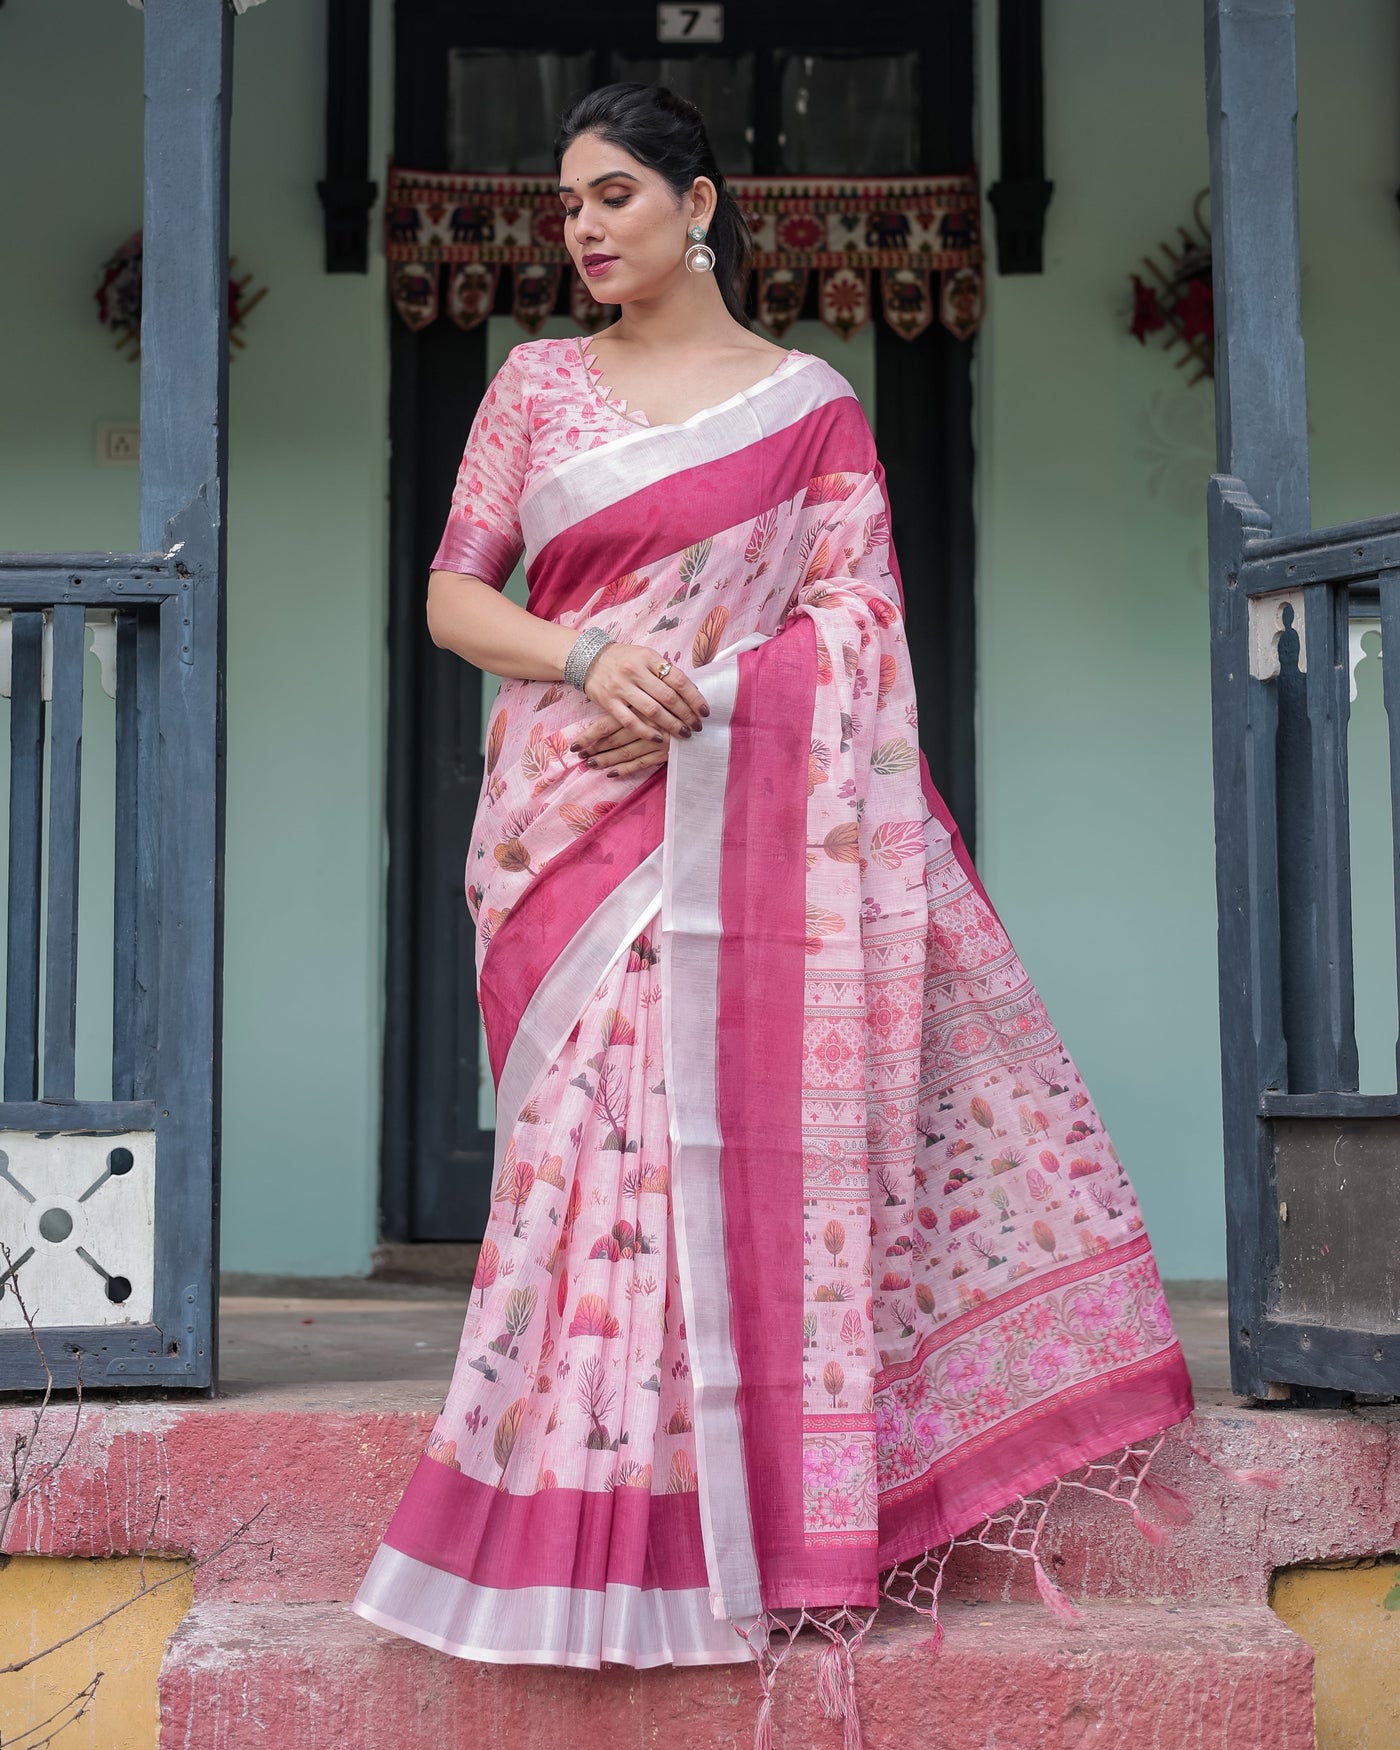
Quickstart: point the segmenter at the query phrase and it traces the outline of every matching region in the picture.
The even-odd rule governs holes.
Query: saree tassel
[[[819,1630],[831,1638],[820,1656],[817,1679],[817,1697],[824,1717],[830,1720],[845,1719],[847,1711],[847,1699],[845,1694],[844,1647],[838,1634],[818,1623]]]
[[[1039,1596],[1055,1615],[1065,1622],[1074,1623],[1080,1621],[1080,1613],[1068,1596],[1050,1577],[1037,1555],[1033,1560],[1036,1586]]]
[[[1224,1463],[1204,1448],[1179,1433],[1176,1439],[1197,1457],[1233,1481],[1245,1485],[1277,1490],[1283,1482],[1283,1473],[1276,1469],[1264,1467],[1233,1467]]]
[[[757,1665],[761,1692],[761,1699],[755,1725],[754,1750],[773,1750],[772,1714],[776,1676],[783,1659],[791,1649],[792,1631],[770,1611],[758,1616],[746,1629],[735,1629],[749,1646]],[[786,1638],[781,1650],[775,1651],[774,1643],[776,1634]]]
[[[827,1719],[844,1721],[843,1750],[863,1750],[856,1690],[855,1654],[877,1613],[872,1609],[863,1619],[849,1610],[825,1619],[809,1615],[805,1618],[829,1642],[821,1655],[817,1677],[817,1694],[822,1713]]]
[[[1143,1488],[1163,1523],[1172,1526],[1182,1526],[1191,1521],[1194,1515],[1186,1496],[1177,1488],[1162,1481],[1149,1472],[1143,1474],[1141,1481]]]

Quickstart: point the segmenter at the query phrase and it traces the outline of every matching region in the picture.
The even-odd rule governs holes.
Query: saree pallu
[[[706,725],[653,771],[618,781],[571,756],[580,696],[544,682],[505,682],[488,727],[485,785],[469,854],[466,896],[478,923],[480,994],[499,1110],[492,1214],[447,1404],[355,1603],[378,1624],[469,1658],[582,1666],[764,1660],[766,1631],[804,1611],[826,1628],[880,1602],[882,1576],[1090,1461],[1150,1439],[1191,1412],[1191,1392],[1136,1197],[1079,1075],[986,896],[918,753],[916,705],[882,474],[865,417],[840,374],[800,353],[759,386],[682,425],[641,428],[548,468],[520,500],[532,612],[658,649],[692,673],[711,706]]]

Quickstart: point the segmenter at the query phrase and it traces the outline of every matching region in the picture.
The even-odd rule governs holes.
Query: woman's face
[[[677,275],[683,275],[689,228],[697,223],[707,227],[715,205],[714,185],[706,178],[698,178],[690,194],[678,200],[663,176],[639,163],[624,150],[592,134],[582,134],[569,145],[560,167],[560,194],[565,213],[565,241],[578,272],[600,303],[618,304],[662,294]]]

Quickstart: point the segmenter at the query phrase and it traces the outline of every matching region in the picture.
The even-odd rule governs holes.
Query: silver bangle
[[[591,665],[603,648],[615,641],[600,627],[590,627],[580,634],[571,648],[563,666],[563,681],[582,692]]]

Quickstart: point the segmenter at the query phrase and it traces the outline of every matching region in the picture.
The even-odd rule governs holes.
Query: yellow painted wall
[[[1313,1647],[1317,1750],[1393,1750],[1400,1745],[1400,1609],[1385,1609],[1384,1600],[1400,1583],[1400,1558],[1394,1556],[1378,1561],[1364,1561],[1348,1566],[1300,1566],[1276,1574],[1270,1602],[1283,1621]]]
[[[0,1743],[29,1746],[61,1726],[61,1750],[155,1750],[158,1731],[157,1678],[165,1643],[192,1603],[192,1578],[181,1560],[146,1560],[146,1586],[168,1581],[101,1625],[23,1671],[0,1676]],[[138,1557],[88,1560],[16,1556],[0,1572],[0,1666],[7,1666],[82,1629],[139,1592],[142,1566]],[[91,1700],[78,1719],[79,1698],[101,1673]]]

